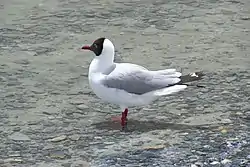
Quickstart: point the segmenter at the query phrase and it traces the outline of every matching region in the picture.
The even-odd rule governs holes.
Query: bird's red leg
[[[127,107],[122,113],[122,114],[121,118],[120,116],[116,117],[118,116],[114,117],[112,117],[112,120],[116,122],[120,122],[123,130],[126,126],[127,124],[127,119],[128,111]]]
[[[126,126],[127,124],[127,120],[128,110],[127,107],[124,111],[123,113],[122,111],[121,124],[123,130]]]

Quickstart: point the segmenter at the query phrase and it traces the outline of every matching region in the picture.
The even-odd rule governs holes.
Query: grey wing
[[[137,70],[139,71],[134,71],[126,73],[119,73],[115,75],[106,75],[102,82],[105,86],[110,88],[114,88],[126,91],[126,92],[139,95],[150,92],[155,90],[164,88],[170,86],[179,82],[180,81],[179,77],[169,77],[166,75],[157,75],[149,71],[141,70],[143,71]]]

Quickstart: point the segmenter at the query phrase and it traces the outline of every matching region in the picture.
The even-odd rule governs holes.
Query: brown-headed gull
[[[109,39],[105,38],[99,38],[95,40],[91,46],[83,46],[82,49],[87,50],[94,52],[96,56],[92,61],[89,68],[89,73],[88,77],[90,86],[94,93],[101,99],[106,102],[118,105],[120,106],[123,112],[121,118],[119,118],[121,122],[122,129],[126,128],[127,123],[128,107],[148,105],[149,104],[161,96],[172,94],[184,90],[189,85],[185,83],[200,80],[205,75],[201,72],[196,72],[183,76],[181,72],[177,72],[176,69],[168,69],[153,71],[149,70],[144,67],[135,64],[127,63],[114,63],[115,49],[113,43]]]

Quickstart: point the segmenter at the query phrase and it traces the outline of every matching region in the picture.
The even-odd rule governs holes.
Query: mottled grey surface
[[[250,85],[250,0],[202,0],[198,1],[190,0],[158,0],[154,1],[124,0],[67,0],[1,0],[0,5],[0,146],[0,166],[40,167],[55,166],[73,167],[80,166],[106,167],[117,166],[160,166],[165,167],[209,166],[244,167],[249,166],[250,154],[250,123]],[[132,108],[129,112],[129,124],[130,132],[121,133],[119,124],[111,123],[110,116],[122,113],[117,106],[103,104],[94,96],[89,87],[87,77],[89,64],[94,55],[90,53],[77,51],[84,44],[89,43],[101,36],[106,36],[114,42],[119,56],[119,61],[132,62],[145,66],[150,69],[169,68],[183,68],[184,74],[198,70],[203,70],[207,75],[201,83],[207,87],[201,89],[189,88],[180,94],[162,98],[153,104],[140,109]]]

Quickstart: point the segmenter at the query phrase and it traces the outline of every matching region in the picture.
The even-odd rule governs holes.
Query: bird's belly
[[[125,107],[137,106],[146,105],[150,103],[153,99],[149,97],[146,97],[142,95],[137,95],[128,93],[122,90],[118,90],[113,88],[106,88],[108,87],[98,85],[94,83],[91,83],[91,87],[94,93],[100,98],[104,101],[110,103],[118,105],[127,106]]]

